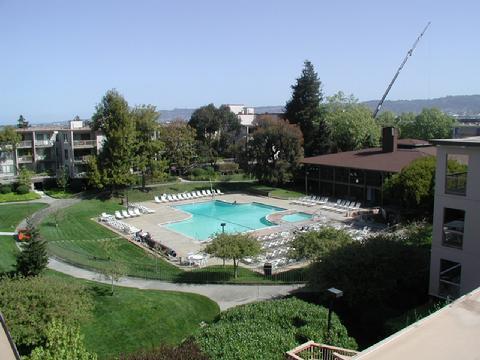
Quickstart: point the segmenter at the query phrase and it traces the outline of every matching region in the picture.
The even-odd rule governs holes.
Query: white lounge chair
[[[204,193],[203,195],[201,191],[196,191],[197,196],[200,198],[205,196]]]
[[[127,213],[132,217],[134,217],[139,216],[132,210],[134,209],[130,209],[130,207],[127,211]]]
[[[222,190],[218,189],[216,191],[218,195],[223,195],[224,193],[220,191]]]
[[[204,196],[208,196],[208,194],[205,190],[201,190],[202,195]]]
[[[115,210],[115,217],[118,219],[123,219],[123,216],[119,213],[121,212],[117,210],[116,212]]]
[[[197,196],[196,191],[192,191],[191,194],[192,198],[194,199],[198,198],[198,194]]]
[[[177,201],[182,200],[175,194],[171,195],[171,196],[173,200],[173,201]]]
[[[138,216],[142,215],[142,214],[138,208],[134,208],[133,210],[136,215]]]
[[[156,203],[160,203],[163,201],[157,196],[155,196],[154,199]]]
[[[184,195],[186,194],[180,193],[178,194],[177,195],[180,200],[187,200],[186,196]]]
[[[209,189],[207,190],[206,191],[208,196],[213,196],[213,195]]]
[[[192,199],[192,196],[190,192],[186,193],[185,195],[188,200]]]
[[[122,211],[121,213],[124,218],[130,218],[130,216],[126,210],[122,210]]]

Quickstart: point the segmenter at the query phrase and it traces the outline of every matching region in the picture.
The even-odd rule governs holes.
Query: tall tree
[[[264,182],[274,184],[282,184],[291,180],[294,172],[297,168],[303,153],[302,145],[303,141],[302,133],[297,125],[289,124],[288,121],[279,119],[269,116],[262,116],[255,120],[256,129],[253,134],[249,146],[250,157],[256,161],[254,171],[258,179]]]
[[[150,105],[142,105],[140,106],[136,106],[132,111],[132,115],[135,123],[137,140],[135,168],[141,172],[142,178],[142,188],[145,188],[146,178],[148,176],[158,177],[165,173],[166,163],[161,157],[161,153],[164,148],[164,144],[157,136],[159,128],[157,121],[159,114],[154,106]]]
[[[346,96],[343,92],[339,92],[328,99],[326,120],[331,131],[334,151],[350,151],[378,145],[380,136],[380,127],[373,118],[370,110],[365,106],[358,104],[357,99],[352,96],[354,95]]]
[[[426,109],[426,107],[420,114],[416,115],[413,121],[401,123],[401,133],[403,138],[414,138],[426,140],[437,138],[452,138],[453,126],[455,122],[454,118],[435,108]]]
[[[322,104],[323,97],[321,83],[312,63],[306,60],[300,77],[296,79],[296,84],[292,86],[293,93],[291,99],[286,103],[285,112],[286,117],[291,123],[299,125],[304,137],[305,156],[309,156],[326,153],[330,151],[329,130],[325,123],[324,117],[325,113]]]
[[[165,151],[164,155],[168,162],[170,167],[174,166],[182,172],[188,167],[189,167],[196,155],[195,144],[195,140],[196,134],[195,129],[188,125],[188,123],[180,119],[178,119],[168,124],[166,124],[160,127],[160,138],[165,145]]]
[[[48,261],[48,257],[46,248],[47,246],[45,241],[41,238],[38,230],[34,225],[31,218],[27,218],[27,227],[26,231],[29,236],[26,241],[22,244],[21,249],[22,251],[17,254],[16,263],[17,271],[24,276],[35,276],[41,273],[46,268]]]
[[[237,278],[239,261],[240,260],[245,257],[253,257],[261,253],[261,247],[258,241],[249,234],[239,234],[241,233],[233,234],[221,233],[216,235],[206,247],[204,252],[223,259],[232,259],[234,268],[234,277]]]
[[[196,130],[196,135],[201,144],[215,150],[218,155],[225,155],[228,150],[230,144],[239,133],[241,126],[240,121],[236,115],[229,110],[228,106],[223,105],[218,108],[216,108],[213,103],[196,109],[190,118],[189,125]]]
[[[135,123],[127,102],[116,90],[109,90],[96,107],[96,111],[92,118],[93,122],[92,127],[95,130],[101,130],[105,137],[102,149],[98,159],[98,165],[102,178],[103,183],[113,187],[130,185],[136,180],[132,172],[135,164],[137,149],[137,141]],[[91,169],[90,172],[96,172]]]
[[[23,115],[20,115],[18,120],[17,121],[17,127],[20,128],[28,128],[29,126],[29,122],[27,121],[26,120]]]

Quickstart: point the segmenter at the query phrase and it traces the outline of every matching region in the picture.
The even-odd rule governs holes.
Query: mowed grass
[[[19,251],[15,243],[13,236],[0,236],[0,274],[10,272],[15,270],[16,259],[16,255]]]
[[[40,195],[34,192],[30,192],[26,194],[19,194],[12,192],[10,193],[4,194],[0,194],[0,203],[7,202],[26,201],[40,199]]]
[[[0,231],[7,232],[13,232],[21,221],[27,217],[35,212],[48,206],[47,204],[41,203],[28,203],[24,204],[8,204],[0,205]]]

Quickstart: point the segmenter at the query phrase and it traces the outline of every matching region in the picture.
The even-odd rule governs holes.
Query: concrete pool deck
[[[155,213],[143,215],[139,217],[121,220],[127,223],[150,233],[155,240],[175,250],[178,257],[186,258],[189,254],[201,252],[205,246],[205,242],[201,242],[169,229],[161,225],[173,222],[188,219],[191,215],[173,207],[177,205],[205,202],[213,200],[220,200],[232,203],[236,201],[238,204],[256,202],[287,209],[280,214],[299,212],[325,216],[335,222],[343,222],[350,219],[341,215],[319,209],[319,206],[308,207],[296,204],[290,204],[291,200],[287,200],[267,197],[242,194],[234,194],[216,195],[214,198],[210,197],[157,204],[153,200],[141,203],[143,205],[156,211]],[[301,222],[283,222],[277,226],[266,227],[252,232],[255,236],[264,235],[293,228],[303,224],[313,223],[312,219]],[[208,259],[208,265],[212,265],[221,263],[220,259]]]

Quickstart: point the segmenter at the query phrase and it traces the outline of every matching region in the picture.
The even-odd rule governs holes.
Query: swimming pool
[[[301,212],[296,212],[298,213],[289,214],[282,217],[282,221],[283,220],[287,222],[293,222],[306,221],[311,219],[313,215]]]
[[[174,206],[175,208],[191,214],[191,218],[182,221],[171,223],[164,226],[175,231],[197,240],[207,240],[212,234],[222,231],[221,223],[225,223],[225,232],[242,232],[259,229],[276,225],[266,220],[266,215],[286,209],[254,202],[246,204],[233,204],[217,200],[206,202]]]

